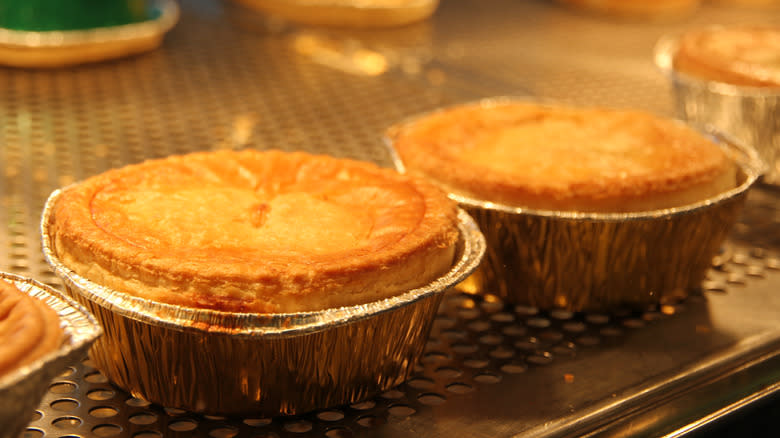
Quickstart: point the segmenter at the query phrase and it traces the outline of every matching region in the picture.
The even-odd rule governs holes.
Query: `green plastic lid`
[[[154,10],[147,7],[148,0],[0,0],[0,27],[13,30],[34,31],[77,30],[114,26],[154,19]]]

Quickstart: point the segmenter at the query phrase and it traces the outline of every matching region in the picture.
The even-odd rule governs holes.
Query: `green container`
[[[114,26],[149,20],[157,17],[150,16],[147,0],[0,0],[0,28],[16,30],[33,31],[75,30]]]

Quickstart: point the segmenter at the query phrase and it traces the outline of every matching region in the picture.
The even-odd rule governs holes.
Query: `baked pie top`
[[[65,189],[54,206],[50,220],[50,232],[58,258],[77,273],[101,285],[158,302],[225,311],[270,313],[307,311],[365,303],[395,295],[428,283],[450,269],[458,236],[456,206],[439,189],[419,179],[407,177],[369,163],[306,154],[247,150],[198,153],[141,163],[101,174]]]
[[[780,87],[780,28],[741,27],[725,28],[714,27],[705,29],[689,31],[679,39],[677,51],[674,56],[674,68],[681,72],[704,79],[744,86],[765,87]]]
[[[427,176],[452,193],[477,200],[539,210],[598,212],[646,211],[684,205],[705,199],[736,186],[735,166],[718,146],[688,127],[675,121],[662,119],[643,112],[576,108],[518,102],[462,105],[435,112],[391,129],[389,135],[397,152],[407,171]]]
[[[30,364],[47,353],[58,348],[63,339],[63,335],[58,314],[42,301],[21,291],[14,285],[0,279],[0,377],[20,367]]]

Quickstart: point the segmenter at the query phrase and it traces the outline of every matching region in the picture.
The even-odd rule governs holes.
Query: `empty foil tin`
[[[749,189],[760,175],[761,164],[754,150],[722,136],[710,133],[714,140],[720,143],[739,166],[737,187],[712,198],[682,207],[635,213],[595,213],[534,210],[507,206],[450,193],[450,197],[458,202],[477,222],[487,242],[487,250],[483,261],[474,274],[457,286],[464,292],[496,295],[508,302],[546,309],[563,309],[573,311],[608,311],[621,307],[644,308],[651,305],[678,301],[686,296],[690,290],[699,286],[726,236],[739,215]],[[414,122],[420,115],[389,128],[385,141],[397,170],[406,172],[404,163],[393,148],[393,137],[399,126]],[[486,104],[507,99],[485,99]]]
[[[64,340],[58,349],[47,354],[31,364],[22,367],[0,378],[0,437],[5,438],[17,437],[30,422],[31,416],[46,392],[52,380],[67,366],[83,359],[86,355],[89,347],[101,333],[101,329],[94,318],[82,307],[71,299],[52,289],[35,281],[11,274],[0,272],[0,281],[4,280],[12,283],[23,292],[42,300],[58,313],[64,333]]]
[[[60,262],[48,231],[50,212],[59,194],[57,190],[48,199],[42,221],[43,248],[46,259],[64,282],[68,291],[93,312],[106,333],[91,349],[91,358],[99,369],[114,383],[136,396],[164,406],[217,414],[257,413],[267,415],[296,414],[330,406],[356,402],[398,385],[408,377],[424,348],[436,311],[445,291],[468,276],[480,262],[485,250],[484,238],[471,218],[463,211],[459,212],[460,237],[456,259],[450,271],[432,283],[395,297],[361,305],[310,312],[283,314],[231,313],[181,307],[147,301],[100,286],[74,273]]]
[[[763,182],[774,185],[780,185],[780,88],[739,86],[697,78],[677,72],[674,68],[674,58],[677,48],[678,36],[669,35],[661,38],[655,46],[654,55],[656,64],[671,82],[675,99],[677,116],[695,126],[725,133],[741,143],[756,148],[765,166]]]
[[[19,67],[48,68],[100,61],[133,55],[152,50],[160,45],[165,34],[178,22],[180,12],[176,0],[149,0],[150,20],[122,25],[80,30],[48,31],[25,31],[0,28],[0,65]]]

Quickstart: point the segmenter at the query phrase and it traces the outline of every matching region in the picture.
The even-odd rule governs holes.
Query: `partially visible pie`
[[[32,363],[46,354],[58,348],[63,339],[63,335],[58,314],[42,301],[21,291],[14,285],[0,279],[0,377],[18,368]]]
[[[421,179],[405,176],[369,163],[311,154],[245,150],[198,153],[150,161],[106,172],[63,190],[52,211],[49,227],[56,254],[67,267],[98,284],[145,299],[182,306],[236,312],[282,313],[318,310],[376,301],[426,284],[450,270],[458,237],[456,205],[439,189]]]
[[[780,28],[744,26],[740,27],[713,27],[688,31],[679,38],[677,50],[673,58],[674,68],[678,71],[701,79],[745,86],[780,88]]]
[[[681,206],[701,201],[737,186],[736,166],[716,144],[682,123],[636,111],[544,105],[519,101],[455,106],[432,113],[391,129],[391,142],[408,172],[430,178],[449,192],[475,200],[502,204],[510,207],[540,210],[612,213],[646,211]]]

